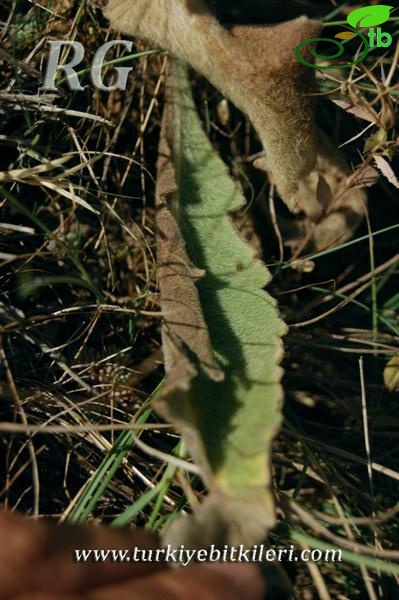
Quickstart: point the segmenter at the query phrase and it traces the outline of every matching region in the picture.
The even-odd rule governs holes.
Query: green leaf
[[[370,27],[381,25],[386,22],[390,17],[392,6],[384,5],[377,5],[375,6],[369,6],[360,8],[351,12],[347,18],[348,24],[355,28]]]
[[[157,197],[161,212],[165,210],[165,201],[177,223],[185,243],[184,249],[173,227],[169,233],[163,228],[158,239],[158,255],[165,244],[180,249],[169,254],[173,268],[167,273],[162,263],[161,306],[165,315],[164,346],[167,374],[163,390],[156,403],[158,410],[179,428],[209,490],[209,495],[194,516],[178,518],[166,536],[169,543],[190,543],[204,546],[209,543],[235,543],[252,544],[262,540],[274,521],[270,466],[271,443],[280,426],[282,397],[280,360],[282,355],[282,336],[286,329],[278,314],[275,301],[262,289],[270,280],[270,274],[236,230],[228,214],[242,206],[244,199],[229,175],[225,165],[213,149],[203,129],[194,105],[184,66],[176,62],[169,80],[158,170]],[[204,276],[196,282],[200,306],[216,360],[225,374],[222,381],[202,345],[181,330],[182,323],[188,323],[187,304],[194,301],[191,286],[199,276],[191,275],[193,268],[202,270]],[[195,321],[203,339],[204,328],[197,314]],[[167,295],[165,299],[165,278],[171,277]],[[183,278],[188,291],[182,292]],[[186,251],[191,263],[187,264]],[[199,312],[194,304],[193,313]]]

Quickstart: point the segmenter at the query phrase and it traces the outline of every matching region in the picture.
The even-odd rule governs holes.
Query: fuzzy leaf
[[[314,167],[316,155],[314,116],[315,110],[315,99],[311,92],[314,86],[315,72],[296,59],[295,48],[304,40],[318,37],[323,27],[322,23],[303,17],[273,26],[236,26],[228,30],[219,23],[206,0],[109,0],[105,14],[115,29],[148,40],[184,60],[205,77],[248,116],[257,132],[267,153],[268,169],[281,197],[291,210],[295,207],[298,201],[299,188],[298,184]],[[310,43],[304,50],[306,60],[313,61]]]
[[[281,371],[278,363],[282,353],[281,336],[286,330],[278,315],[275,301],[262,289],[271,278],[264,265],[254,258],[253,250],[238,235],[227,213],[237,209],[243,204],[243,199],[229,175],[226,167],[213,149],[202,127],[193,102],[184,66],[176,62],[168,81],[158,168],[157,201],[161,211],[167,210],[180,228],[191,263],[206,273],[197,283],[199,298],[215,356],[225,375],[224,381],[217,381],[203,365],[195,349],[188,349],[179,335],[166,335],[166,383],[155,407],[179,428],[209,490],[209,495],[194,516],[178,518],[165,536],[169,543],[205,546],[209,543],[237,543],[252,544],[262,540],[274,521],[273,503],[270,488],[270,444],[280,425],[282,394],[280,383]],[[170,321],[179,323],[181,314],[178,304],[174,305],[174,315],[161,293],[162,309],[168,308],[165,326],[166,334],[170,331]],[[158,248],[162,246],[162,239],[158,239]]]
[[[360,8],[351,12],[347,18],[349,25],[355,28],[372,27],[380,25],[386,22],[390,17],[390,12],[393,7],[386,5],[378,5],[374,6],[369,6]]]

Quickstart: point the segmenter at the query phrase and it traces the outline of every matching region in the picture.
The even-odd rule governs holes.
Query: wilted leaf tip
[[[115,28],[128,34],[144,38],[182,58],[202,74],[251,119],[267,152],[268,166],[281,197],[291,209],[296,205],[298,194],[298,182],[312,170],[316,156],[314,120],[315,102],[311,95],[315,72],[296,60],[294,49],[300,42],[318,36],[323,24],[303,17],[279,25],[252,27],[236,27],[229,31],[220,24],[203,0],[145,0],[111,0],[105,13]],[[312,60],[311,50],[306,46],[307,59]]]

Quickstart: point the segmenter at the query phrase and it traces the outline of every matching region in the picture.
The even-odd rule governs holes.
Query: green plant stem
[[[83,489],[82,493],[75,506],[67,518],[67,522],[72,523],[82,523],[86,521],[111,482],[116,472],[121,465],[125,457],[134,445],[134,439],[129,430],[119,435],[114,445]],[[141,423],[146,421],[152,412],[152,409],[148,409],[137,422]]]
[[[386,327],[395,335],[399,335],[399,330],[391,324],[392,323],[377,311],[376,313],[377,325],[379,321]],[[349,297],[344,294],[340,294],[330,290],[316,286],[312,286],[310,289],[318,293],[330,294],[339,299],[345,300]],[[369,306],[355,299],[351,299],[349,303],[354,305],[368,312],[372,310]]]
[[[75,506],[66,519],[68,523],[80,523],[85,522],[106,490],[113,478],[116,472],[129,452],[134,446],[135,440],[130,431],[126,431],[119,435],[113,447],[103,460],[93,475],[86,484]],[[149,408],[135,421],[140,424],[146,422],[152,412],[152,408]],[[162,381],[151,395],[148,401],[149,402],[158,394],[161,388]],[[151,493],[155,496],[157,492],[154,488],[141,498],[144,502],[144,497]],[[146,503],[152,499],[151,498],[146,500]]]
[[[329,254],[334,253],[348,247],[359,243],[366,240],[369,241],[371,236],[373,238],[379,235],[386,233],[395,229],[399,228],[399,222],[393,225],[376,231],[366,235],[360,237],[340,245],[314,254],[306,257],[295,262],[305,262],[311,260],[316,260],[316,259]],[[281,266],[282,271],[284,269],[291,268],[291,263],[287,263]]]
[[[112,521],[112,526],[125,526],[129,524],[137,514],[143,510],[152,500],[156,499],[155,505],[149,520],[145,527],[151,531],[154,522],[159,513],[162,503],[171,483],[176,471],[176,466],[172,464],[166,466],[166,468],[159,482],[151,489],[138,498],[139,499],[130,506]],[[178,449],[180,444],[179,444],[174,452],[175,454]]]

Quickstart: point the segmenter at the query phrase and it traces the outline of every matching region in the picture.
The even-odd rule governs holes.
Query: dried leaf
[[[203,276],[205,272],[192,266],[186,253],[185,244],[175,219],[167,207],[163,207],[157,213],[158,255],[158,276],[164,322],[164,353],[166,366],[176,362],[176,352],[179,356],[188,350],[194,354],[202,367],[211,378],[217,381],[223,379],[223,373],[217,364],[213,356],[209,336],[200,305],[195,280]]]
[[[380,171],[388,180],[393,186],[399,189],[399,180],[388,161],[380,154],[375,154],[373,158],[375,163],[377,167]]]
[[[251,544],[261,540],[274,522],[273,500],[270,490],[270,444],[280,424],[282,393],[280,382],[281,370],[278,363],[282,353],[281,336],[286,329],[278,316],[275,303],[262,289],[270,277],[264,265],[254,258],[253,250],[237,234],[227,213],[242,206],[243,198],[228,174],[226,166],[215,153],[202,127],[195,109],[184,67],[177,63],[169,80],[160,147],[158,186],[158,202],[168,202],[168,208],[161,208],[161,214],[168,214],[166,232],[158,240],[165,288],[161,289],[163,310],[167,310],[164,342],[168,359],[166,382],[156,404],[158,411],[179,428],[210,492],[194,517],[178,518],[166,535],[167,542],[204,547],[209,543],[238,543]],[[190,319],[188,303],[184,302],[181,318],[179,304],[169,296],[174,293],[172,281],[184,274],[184,286],[189,283],[191,299],[193,278],[181,245],[181,238],[171,244],[170,239],[176,239],[176,223],[184,238],[189,258],[206,275],[197,281],[200,303],[215,355],[225,374],[224,381],[216,381],[212,370],[202,368],[209,361],[208,350],[204,359],[195,345],[182,339],[176,324]],[[195,302],[193,322],[200,322],[201,335],[206,335]],[[179,261],[171,247],[179,246]],[[183,283],[179,284],[181,301]]]
[[[399,390],[399,354],[397,354],[388,362],[384,370],[384,375],[383,373],[384,381],[385,385],[389,391]]]
[[[367,179],[360,174],[353,174],[342,152],[335,147],[323,133],[318,131],[318,154],[315,169],[305,178],[300,182],[300,194],[297,209],[298,214],[301,210],[304,215],[301,221],[297,216],[295,222],[279,219],[284,238],[294,251],[298,247],[303,247],[304,236],[315,249],[322,250],[344,242],[352,236],[363,219],[366,197],[362,187],[375,183],[375,170],[371,179],[370,174]]]
[[[333,103],[343,109],[348,113],[353,115],[361,119],[374,124],[377,124],[377,121],[366,109],[359,106],[356,106],[346,100],[336,99],[332,99]]]
[[[178,366],[179,377],[175,368],[173,385],[185,390],[189,388],[190,381],[198,372],[186,358],[185,352],[190,351],[197,359],[201,368],[207,372],[208,376],[216,381],[223,379],[224,375],[214,358],[207,327],[203,316],[195,281],[204,276],[205,271],[196,268],[191,264],[187,254],[185,243],[176,220],[168,206],[177,191],[176,175],[172,160],[173,132],[167,128],[172,118],[173,106],[169,103],[165,108],[164,115],[163,134],[160,139],[157,172],[156,200],[158,209],[156,219],[157,239],[158,278],[164,322],[163,329],[163,344],[166,372],[170,370],[172,364]],[[166,386],[170,385],[167,379]]]
[[[371,187],[376,184],[379,180],[380,176],[377,170],[373,167],[364,163],[357,167],[351,176],[347,180],[347,184],[353,185],[360,188],[367,187]]]
[[[299,191],[298,184],[313,168],[316,156],[314,118],[315,102],[311,95],[316,70],[307,67],[296,59],[294,50],[299,43],[309,38],[317,37],[323,27],[321,23],[303,17],[274,26],[244,27],[235,27],[230,31],[221,26],[204,0],[114,0],[110,1],[105,13],[117,30],[146,39],[184,59],[208,79],[241,110],[248,115],[259,135],[267,153],[269,168],[280,195],[291,209],[297,204]],[[307,61],[312,59],[310,45],[305,48]]]
[[[381,108],[379,116],[379,121],[381,128],[387,131],[394,127],[397,121],[396,107],[397,103],[389,94],[382,96],[381,101]]]

